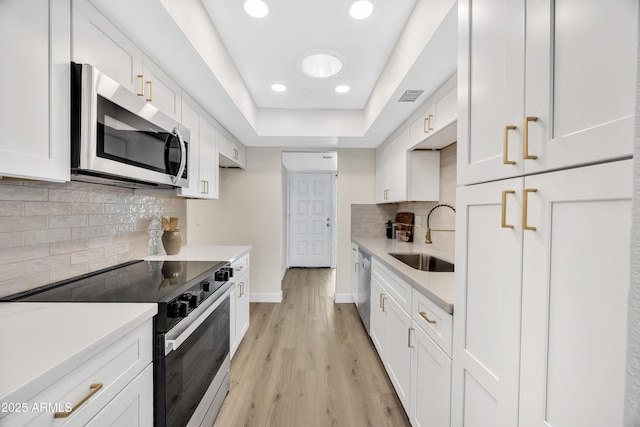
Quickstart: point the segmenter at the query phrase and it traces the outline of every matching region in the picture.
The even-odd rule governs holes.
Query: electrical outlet
[[[421,216],[415,216],[415,226],[417,227],[421,227]]]

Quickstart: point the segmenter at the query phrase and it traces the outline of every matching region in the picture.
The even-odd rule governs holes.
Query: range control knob
[[[210,291],[210,287],[211,283],[209,280],[205,280],[207,281],[202,282],[202,289],[204,292],[208,292]]]
[[[221,269],[215,273],[215,280],[219,282],[224,282],[228,281],[230,277],[229,272],[227,269],[223,268],[224,269]]]
[[[178,311],[179,317],[183,318],[188,316],[189,308],[189,303],[185,301],[178,302],[178,304],[179,309]]]

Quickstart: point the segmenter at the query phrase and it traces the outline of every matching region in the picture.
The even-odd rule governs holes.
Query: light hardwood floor
[[[283,282],[283,300],[281,304],[251,303],[250,327],[231,364],[231,382],[230,391],[215,422],[214,427],[241,426],[313,427],[336,426],[354,427],[363,426],[410,426],[409,422],[353,304],[333,304],[335,269],[289,269]]]

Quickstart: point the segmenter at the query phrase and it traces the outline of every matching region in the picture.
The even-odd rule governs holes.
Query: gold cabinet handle
[[[238,272],[242,270],[243,270],[244,265],[243,267],[242,265],[237,267],[236,266],[235,271],[239,271]]]
[[[241,291],[240,296],[241,298],[244,294],[244,284],[245,286],[244,282],[240,282],[239,284]]]
[[[426,312],[422,311],[419,312],[419,313],[422,318],[430,324],[435,324],[436,322],[436,320],[432,320],[427,317]]]
[[[433,131],[433,129],[432,125],[431,120],[433,117],[434,116],[430,114],[427,118],[428,122],[428,129],[426,130],[431,131]]]
[[[383,293],[382,298],[382,311],[385,312],[386,312],[385,305],[386,296]]]
[[[428,121],[428,117],[425,117],[423,121],[423,133],[428,133],[428,127],[427,123]]]
[[[54,418],[67,418],[75,411],[80,407],[95,394],[103,387],[103,383],[94,383],[90,385],[90,391],[84,398],[74,405],[72,407],[70,411],[56,412],[54,414]]]
[[[144,82],[149,86],[149,97],[147,98],[146,99],[147,102],[152,102],[153,100],[153,86],[152,81],[148,81]]]
[[[380,294],[379,303],[380,308],[384,307],[383,306],[382,300],[384,296],[384,294]]]
[[[523,230],[536,231],[536,227],[528,225],[528,194],[533,192],[537,192],[537,189],[523,189],[523,195],[522,226]]]
[[[528,151],[529,150],[528,139],[528,126],[529,122],[535,122],[539,119],[536,117],[529,116],[524,118],[523,125],[523,159],[537,159],[537,155],[530,155]]]
[[[509,125],[504,127],[503,142],[503,164],[516,164],[516,161],[510,160],[508,158],[508,136],[509,130],[513,130],[517,129],[517,127],[512,125]]]
[[[507,194],[513,194],[516,192],[513,190],[504,190],[503,192],[502,190],[501,212],[501,227],[504,228],[508,228],[512,229],[515,228],[514,225],[508,224],[506,222],[506,210]]]
[[[144,91],[144,87],[145,85],[144,80],[144,76],[141,74],[140,74],[136,76],[140,79],[140,83],[141,91],[137,93],[137,96],[145,97]]]
[[[408,328],[408,348],[414,348],[414,347],[411,343],[411,334],[415,329],[413,327],[409,327],[411,328]]]
[[[354,263],[354,271],[357,272],[358,272],[358,269],[359,263]]]

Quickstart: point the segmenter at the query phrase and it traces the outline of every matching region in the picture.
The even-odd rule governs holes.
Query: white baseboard
[[[250,293],[250,302],[255,303],[282,303],[282,291],[275,293]]]
[[[336,293],[334,296],[334,302],[337,303],[355,303],[351,294],[340,294]]]
[[[284,266],[281,272],[281,280],[283,280],[285,276],[288,269],[288,266]]]

